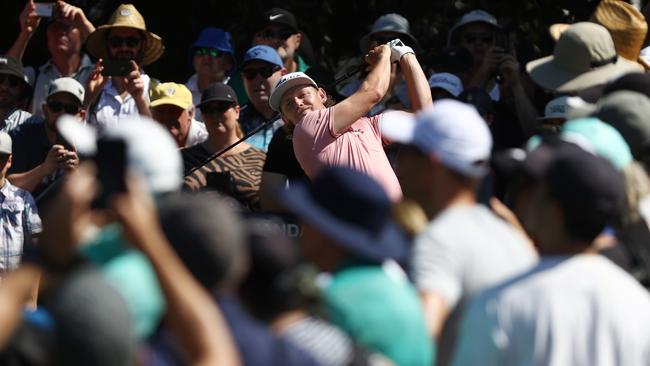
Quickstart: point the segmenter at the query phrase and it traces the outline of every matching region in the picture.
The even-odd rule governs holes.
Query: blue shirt
[[[261,114],[250,104],[248,104],[241,109],[239,121],[241,127],[245,135],[249,133],[259,126],[269,121],[274,121],[274,122],[247,139],[246,142],[251,145],[265,152],[266,152],[276,130],[281,127],[284,123],[280,118],[279,113],[276,112],[271,118],[267,119]]]

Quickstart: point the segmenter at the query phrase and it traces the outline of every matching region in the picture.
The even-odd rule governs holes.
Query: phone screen
[[[102,62],[103,69],[101,74],[104,76],[125,76],[129,74],[132,70],[132,66],[130,60],[114,59],[107,59]]]
[[[40,17],[52,17],[53,13],[54,3],[52,2],[36,2],[34,3],[35,7],[35,14]]]
[[[98,140],[97,147],[97,153],[95,157],[95,161],[97,166],[97,178],[100,184],[100,191],[93,204],[94,208],[106,208],[108,201],[113,194],[125,192],[126,190],[125,174],[126,168],[126,143],[120,139],[110,139],[106,138]]]
[[[510,53],[510,44],[509,35],[507,32],[501,31],[497,31],[496,34],[495,45],[498,47],[502,48],[504,53]]]

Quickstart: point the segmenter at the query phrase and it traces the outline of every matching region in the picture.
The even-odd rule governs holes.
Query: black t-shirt
[[[503,101],[501,101],[494,103],[495,109],[495,117],[493,122],[490,126],[493,138],[493,151],[498,151],[509,148],[521,147],[526,141],[526,140],[517,116],[509,105]]]
[[[305,174],[296,158],[293,147],[292,140],[287,137],[287,133],[283,128],[279,128],[274,134],[268,148],[266,160],[263,169],[264,172],[270,172],[285,175],[290,181],[297,180],[302,180],[306,178],[306,174]]]
[[[46,159],[47,155],[53,144],[49,140],[47,136],[44,121],[41,117],[35,117],[29,119],[10,132],[12,142],[13,162],[8,174],[20,173],[28,171],[43,163]],[[54,182],[62,173],[59,169],[49,176],[45,177],[32,193],[33,197],[38,198],[45,188]]]
[[[198,144],[187,148],[180,149],[183,161],[184,167],[184,174],[188,174],[189,171],[207,161],[212,155],[208,150],[204,148],[202,144]]]

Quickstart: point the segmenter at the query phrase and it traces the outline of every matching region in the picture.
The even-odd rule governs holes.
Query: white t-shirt
[[[536,253],[520,233],[495,215],[484,205],[476,205],[450,207],[439,214],[415,240],[412,258],[412,268],[414,281],[420,292],[433,292],[445,299],[450,309],[450,314],[444,327],[439,342],[438,365],[446,365],[451,357],[461,312],[467,299],[486,288],[524,271],[533,266],[537,259]]]
[[[532,266],[536,260],[536,255],[525,239],[508,224],[496,216],[485,206],[477,204],[469,206],[451,207],[440,213],[415,240],[412,262],[414,280],[419,290],[436,292],[442,296],[452,308],[457,305],[462,298],[466,298],[489,286],[497,283]]]
[[[650,295],[629,275],[607,259],[598,255],[578,255],[571,257],[547,257],[528,272],[483,293],[469,305],[463,320],[453,365],[574,365],[623,365],[627,366],[648,365],[650,361]]]
[[[194,146],[199,144],[207,140],[208,135],[207,130],[204,123],[193,119],[192,120],[188,134],[187,140],[185,146],[186,148]]]

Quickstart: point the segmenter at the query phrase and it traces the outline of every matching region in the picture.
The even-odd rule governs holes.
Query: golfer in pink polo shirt
[[[273,109],[280,112],[283,119],[293,131],[293,146],[298,161],[309,178],[313,180],[323,168],[330,166],[346,166],[363,172],[378,181],[394,202],[402,198],[400,185],[383,149],[383,143],[379,129],[379,122],[389,113],[408,113],[399,111],[393,111],[370,117],[365,117],[373,106],[382,100],[388,89],[392,62],[399,62],[406,82],[412,107],[416,111],[432,104],[428,81],[412,49],[398,41],[393,41],[386,45],[377,46],[364,57],[370,67],[370,71],[360,87],[355,93],[334,106],[326,107],[327,95],[312,79],[302,72],[296,72],[285,75],[278,82],[270,98],[270,104]]]

